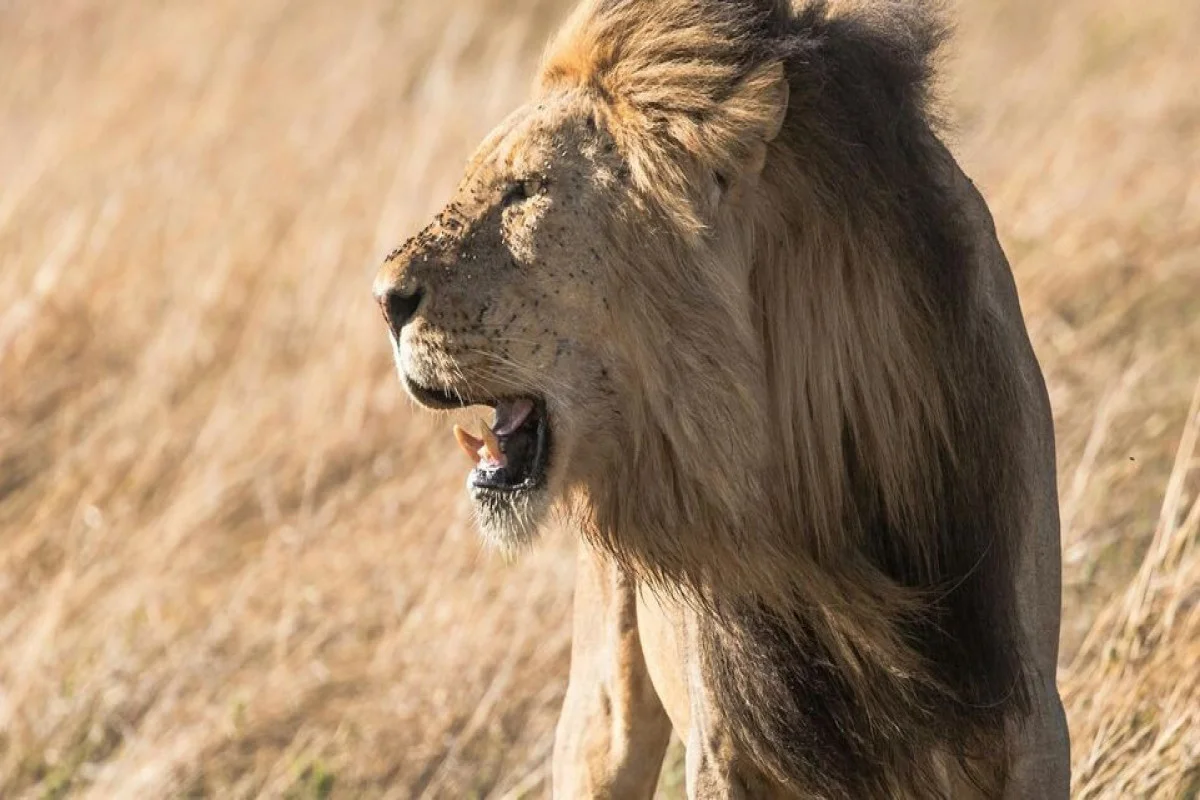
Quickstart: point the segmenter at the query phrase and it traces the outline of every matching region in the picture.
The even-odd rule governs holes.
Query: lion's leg
[[[1056,683],[1056,674],[1059,651],[1061,587],[1060,544],[1053,466],[1053,433],[1049,426],[1050,411],[1043,389],[1036,400],[1046,421],[1038,446],[1029,449],[1041,459],[1029,471],[1040,475],[1041,502],[1036,503],[1028,529],[1033,531],[1022,559],[1023,568],[1018,577],[1019,612],[1031,660],[1030,667],[1033,673],[1030,716],[1015,725],[1010,737],[1010,758],[1004,795],[1005,799],[1034,798],[1050,800],[1067,800],[1070,786],[1070,745],[1067,721]],[[1036,385],[1040,386],[1040,376],[1036,376]]]
[[[738,757],[734,744],[703,700],[694,700],[691,715],[691,725],[688,734],[686,766],[686,785],[689,800],[765,800],[774,796],[754,770],[744,770],[744,762]]]
[[[1004,795],[1005,800],[1020,800],[1027,798],[1066,799],[1069,795],[1070,774],[1069,763],[1069,737],[1065,713],[1053,679],[1041,682],[1043,687],[1032,696],[1033,707],[1031,715],[1014,730],[1012,752]]]
[[[567,800],[578,798],[651,798],[654,792],[672,727],[653,687],[645,665],[637,622],[635,581],[604,556],[581,543],[574,606],[574,627],[569,685],[556,733],[553,763],[553,796]]]
[[[737,771],[732,753],[720,739],[709,739],[698,725],[690,730],[687,748],[686,773],[687,797],[691,800],[746,800],[757,796],[749,794],[746,785]]]
[[[769,800],[794,796],[782,792],[762,775],[738,750],[701,664],[699,635],[702,622],[698,613],[691,609],[676,608],[674,618],[683,636],[682,660],[686,683],[687,705],[686,728],[686,784],[688,800]]]
[[[1070,787],[1069,746],[1066,717],[1056,689],[1051,682],[1047,689],[1035,690],[1032,712],[1029,717],[1011,722],[1007,753],[998,754],[997,759],[970,764],[975,777],[984,779],[984,786],[990,786],[994,775],[996,788],[982,792],[969,775],[950,767],[946,770],[948,795],[953,800],[978,798],[982,800],[1068,800]]]

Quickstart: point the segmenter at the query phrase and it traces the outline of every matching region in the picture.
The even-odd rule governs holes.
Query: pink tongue
[[[523,398],[513,401],[506,401],[496,406],[494,423],[492,427],[493,433],[499,436],[506,436],[516,431],[524,422],[533,410],[533,402],[527,398]]]

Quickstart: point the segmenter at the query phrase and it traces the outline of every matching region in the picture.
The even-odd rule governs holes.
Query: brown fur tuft
[[[949,157],[934,134],[927,109],[931,62],[945,31],[922,3],[898,0],[863,9],[746,0],[592,0],[575,14],[548,53],[541,78],[544,92],[589,92],[621,153],[646,238],[631,242],[619,220],[608,244],[628,266],[617,327],[638,333],[612,345],[627,369],[625,456],[616,475],[589,489],[590,534],[625,564],[662,589],[682,593],[706,609],[704,659],[735,738],[763,771],[793,788],[828,797],[934,797],[948,763],[969,774],[972,758],[1005,747],[1004,726],[1027,703],[1013,591],[1018,532],[1007,509],[1022,499],[1015,438],[1023,423],[1017,375],[994,320],[983,312],[974,238],[948,192]],[[1004,776],[969,775],[987,789]]]

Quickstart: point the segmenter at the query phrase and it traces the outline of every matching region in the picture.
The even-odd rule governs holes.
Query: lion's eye
[[[517,181],[510,185],[505,194],[503,200],[504,205],[509,205],[529,199],[543,192],[545,188],[545,181],[537,176]]]

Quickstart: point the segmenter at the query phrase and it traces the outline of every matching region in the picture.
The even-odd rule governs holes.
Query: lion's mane
[[[593,0],[577,12],[548,52],[541,79],[545,89],[593,93],[626,161],[631,214],[650,220],[651,238],[633,242],[618,221],[607,244],[628,268],[626,293],[613,304],[630,335],[612,345],[630,365],[626,455],[613,477],[588,495],[589,535],[642,578],[703,608],[701,658],[738,746],[775,780],[822,797],[933,796],[947,762],[987,788],[1003,776],[971,774],[972,758],[1004,746],[1006,725],[1028,704],[1013,590],[1018,536],[1010,511],[1025,491],[1019,471],[1020,387],[997,321],[982,309],[977,237],[950,193],[951,160],[935,135],[928,102],[931,64],[945,30],[920,2],[882,2],[865,9],[748,0]],[[765,142],[758,181],[738,183]],[[785,75],[787,112],[778,126],[778,75]],[[712,203],[712,195],[730,188],[743,193],[733,202]]]

